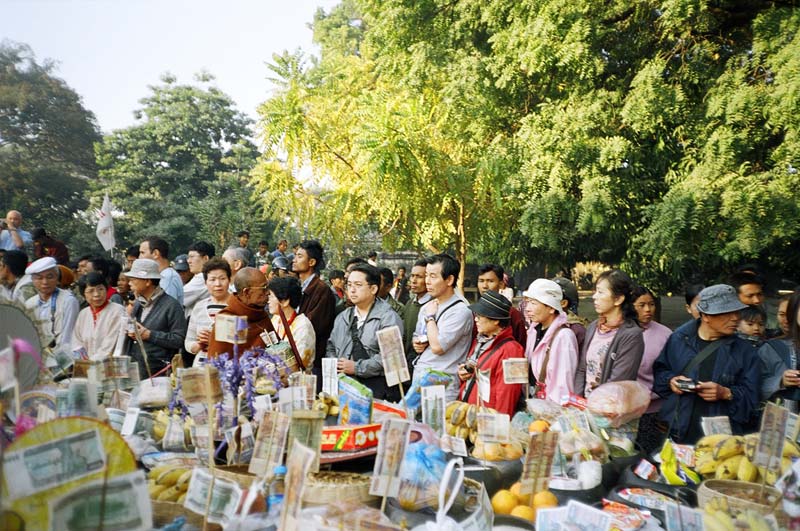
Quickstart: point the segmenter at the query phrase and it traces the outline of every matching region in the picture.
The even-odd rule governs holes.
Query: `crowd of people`
[[[638,442],[647,452],[657,449],[668,435],[677,442],[693,443],[701,436],[701,417],[728,416],[734,434],[756,430],[765,401],[779,401],[796,413],[800,402],[800,292],[783,296],[778,303],[777,328],[767,329],[763,279],[751,269],[737,272],[724,284],[687,286],[686,297],[687,322],[673,331],[657,321],[659,298],[620,269],[606,270],[595,279],[592,298],[597,318],[590,322],[578,314],[579,293],[574,283],[563,277],[533,279],[516,306],[503,266],[484,263],[477,276],[478,301],[471,305],[457,287],[462,264],[446,253],[419,258],[408,270],[380,267],[377,253],[349,259],[340,270],[326,267],[323,247],[317,240],[301,240],[290,253],[287,240],[281,239],[272,252],[263,239],[254,253],[249,247],[249,231],[239,232],[237,242],[218,256],[214,245],[200,240],[175,257],[164,237],[152,236],[127,249],[124,264],[90,254],[71,261],[67,247],[41,230],[24,231],[20,212],[8,212],[0,233],[0,301],[20,305],[38,322],[45,346],[87,359],[126,354],[138,361],[143,376],[163,370],[178,352],[189,365],[233,350],[233,346],[218,339],[213,331],[217,314],[232,314],[247,320],[246,340],[239,350],[263,346],[271,333],[281,340],[290,335],[297,348],[299,368],[316,374],[320,386],[322,357],[336,358],[338,371],[351,376],[372,389],[375,399],[400,400],[399,391],[386,385],[377,332],[396,325],[401,330],[410,371],[417,377],[432,369],[451,375],[446,398],[478,402],[477,375],[487,374],[491,385],[488,406],[510,415],[524,406],[525,386],[504,383],[503,361],[512,358],[528,359],[530,392],[537,398],[561,403],[575,397],[588,397],[604,383],[635,379],[651,391],[651,402],[638,427]]]

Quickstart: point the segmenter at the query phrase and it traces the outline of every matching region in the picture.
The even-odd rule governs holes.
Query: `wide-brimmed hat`
[[[528,289],[523,294],[524,297],[534,299],[539,302],[558,311],[562,311],[561,302],[563,295],[561,287],[554,281],[546,279],[540,278],[531,283]]]
[[[699,295],[699,301],[697,304],[697,309],[700,313],[710,315],[716,315],[740,311],[748,306],[740,301],[735,288],[726,284],[716,284],[708,287],[702,290]]]
[[[26,268],[25,273],[29,275],[36,274],[53,269],[57,269],[58,265],[55,258],[47,256],[36,260],[32,263]]]
[[[159,270],[158,263],[152,259],[142,258],[135,259],[130,270],[124,274],[129,278],[160,280],[161,276]]]
[[[489,290],[483,293],[480,299],[469,307],[476,315],[483,316],[492,319],[509,319],[510,315],[511,304],[509,300],[498,292]]]
[[[188,254],[181,254],[176,257],[173,262],[173,268],[179,272],[184,271],[188,271],[190,268],[188,262]]]

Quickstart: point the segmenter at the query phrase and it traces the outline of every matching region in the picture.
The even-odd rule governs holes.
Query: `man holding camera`
[[[0,221],[0,249],[9,251],[12,250],[20,250],[24,251],[26,245],[32,245],[33,241],[31,234],[26,231],[21,229],[22,217],[20,211],[12,210],[7,213],[5,220]]]
[[[701,318],[682,325],[672,333],[654,365],[654,380],[653,391],[665,399],[660,414],[660,420],[668,424],[669,434],[674,442],[693,444],[702,436],[701,421],[702,417],[725,416],[729,417],[733,434],[742,434],[756,427],[759,412],[760,362],[757,351],[736,335],[740,311],[747,306],[740,302],[735,289],[730,285],[720,284],[702,289],[697,307]]]

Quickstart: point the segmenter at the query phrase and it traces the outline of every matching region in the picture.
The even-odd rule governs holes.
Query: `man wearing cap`
[[[131,315],[144,346],[151,374],[155,374],[169,364],[174,354],[179,351],[185,339],[186,323],[183,307],[177,300],[165,292],[160,285],[162,279],[159,262],[146,258],[139,258],[134,261],[131,270],[126,273],[131,288],[136,296]],[[147,369],[136,337],[137,333],[129,329],[123,352],[138,362],[141,377],[148,377]]]
[[[25,273],[28,262],[28,257],[23,251],[15,250],[4,252],[0,260],[0,292],[6,298],[10,300],[14,300],[21,304],[23,304],[37,293],[30,276]]]
[[[720,284],[704,288],[699,295],[698,310],[701,318],[686,323],[674,331],[654,364],[654,380],[653,391],[665,399],[659,419],[671,426],[667,436],[672,436],[674,441],[693,445],[703,434],[701,427],[701,417],[718,416],[729,416],[733,434],[741,434],[753,427],[757,421],[760,384],[760,363],[757,351],[736,335],[739,313],[746,305],[739,301],[735,288],[729,285]]]
[[[22,217],[20,211],[12,210],[7,213],[5,220],[0,221],[0,249],[5,250],[25,250],[25,245],[32,245],[33,241],[31,234],[26,231],[21,229]]]
[[[335,319],[334,326],[326,347],[326,357],[338,358],[337,372],[351,376],[372,390],[374,398],[394,400],[400,398],[398,390],[387,388],[383,365],[378,343],[377,331],[394,326],[403,327],[400,318],[387,302],[378,297],[381,275],[379,269],[367,264],[359,264],[351,270],[347,284],[347,293],[353,305],[342,312]]]
[[[488,290],[484,292],[478,302],[470,306],[479,333],[473,342],[465,363],[458,367],[458,377],[461,383],[460,400],[473,404],[478,404],[478,387],[476,377],[478,371],[489,371],[490,387],[490,398],[484,405],[512,417],[523,390],[523,384],[506,384],[504,380],[503,360],[524,357],[524,348],[514,339],[510,324],[510,316],[511,302],[497,291]]]
[[[460,267],[459,261],[447,254],[438,254],[429,258],[426,268],[426,288],[432,299],[420,310],[413,344],[415,352],[419,354],[414,369],[415,379],[424,375],[426,369],[438,370],[450,374],[453,380],[446,390],[446,399],[451,402],[459,395],[458,367],[466,360],[472,341],[473,315],[465,301],[455,290]]]
[[[150,259],[155,261],[158,265],[161,277],[160,287],[169,295],[177,300],[182,306],[184,303],[184,297],[183,282],[175,270],[170,266],[169,257],[169,247],[167,242],[163,239],[159,237],[150,237],[140,243],[140,258]]]
[[[73,331],[80,308],[77,300],[69,291],[58,288],[60,273],[57,262],[51,257],[45,257],[34,261],[25,271],[26,275],[30,275],[37,294],[27,300],[25,304],[27,308],[33,311],[45,336],[42,341],[43,345],[52,347],[56,351],[60,349],[69,352],[72,340]]]
[[[574,379],[578,364],[579,350],[577,339],[567,322],[567,317],[562,305],[562,290],[556,282],[541,278],[534,281],[522,295],[526,300],[526,315],[531,322],[526,349],[526,356],[529,361],[532,374],[536,383],[536,397],[550,400],[557,403],[574,392]]]
[[[274,331],[269,312],[265,310],[269,295],[266,277],[262,272],[255,268],[245,267],[238,272],[232,280],[236,285],[236,293],[228,299],[228,305],[216,314],[215,323],[220,315],[234,315],[247,318],[247,333],[246,342],[238,346],[239,355],[243,354],[245,350],[257,347],[262,348],[266,345],[260,334]],[[217,340],[215,336],[215,330],[212,326],[207,352],[209,359],[224,353],[233,354],[233,344]],[[200,348],[205,350],[205,345],[200,341]]]
[[[188,266],[188,270],[191,275],[191,279],[184,284],[184,306],[187,318],[188,319],[197,302],[208,297],[209,293],[203,275],[203,266],[215,255],[215,249],[213,245],[204,241],[197,241],[188,248],[186,259]],[[175,266],[176,270],[178,270],[179,261],[176,257]]]
[[[480,295],[489,290],[492,290],[502,294],[506,288],[505,277],[505,272],[502,266],[494,264],[484,264],[479,269],[479,273],[477,281],[477,288]],[[512,304],[510,312],[511,326],[513,335],[516,341],[522,345],[525,345],[527,341],[527,326],[523,314],[516,308]],[[477,332],[475,329],[473,335]]]

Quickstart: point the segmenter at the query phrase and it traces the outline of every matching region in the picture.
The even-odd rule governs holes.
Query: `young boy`
[[[788,365],[791,361],[782,345],[776,345],[777,341],[765,339],[767,314],[761,306],[751,305],[740,311],[740,319],[737,331],[737,335],[751,343],[758,353],[762,366],[761,374],[762,378],[760,400],[764,403],[779,391],[783,389],[782,379],[785,371],[789,369]]]

